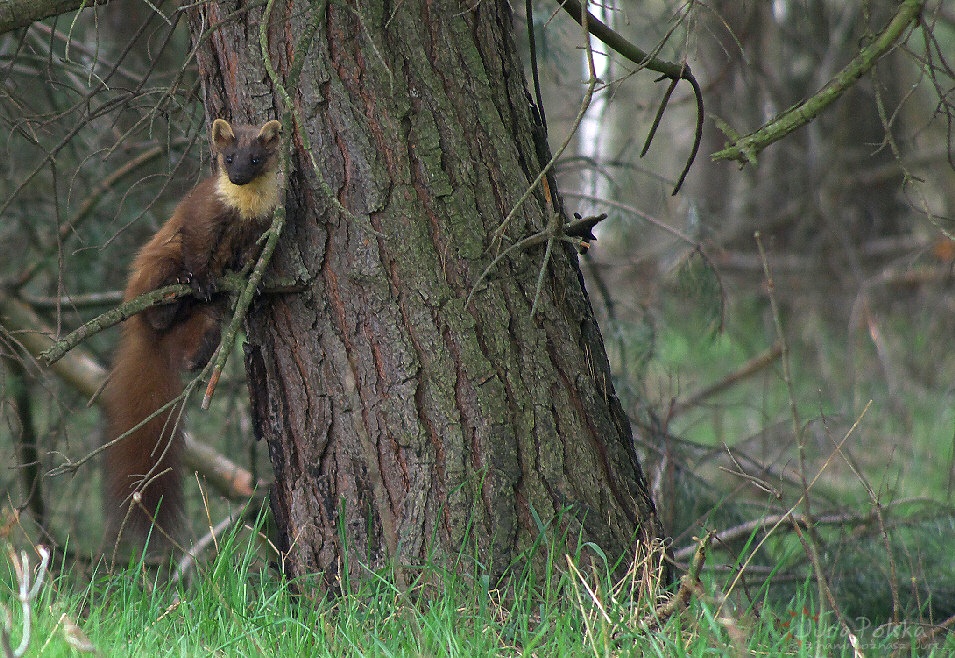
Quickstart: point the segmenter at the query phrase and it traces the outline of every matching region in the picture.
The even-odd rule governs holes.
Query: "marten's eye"
[[[252,156],[254,157],[251,157],[251,164],[254,166],[258,166],[261,162],[261,158],[256,156]]]
[[[234,155],[228,155],[224,157],[226,164],[232,164],[234,159]]]

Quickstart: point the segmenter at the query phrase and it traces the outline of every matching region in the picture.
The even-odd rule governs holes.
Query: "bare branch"
[[[36,21],[99,4],[106,4],[107,0],[0,0],[0,34],[27,26]]]
[[[39,356],[47,366],[52,365],[66,353],[87,338],[121,322],[153,306],[172,303],[181,298],[194,294],[190,285],[183,283],[169,285],[143,294],[108,311],[85,323],[62,339],[58,340],[49,348],[43,351]],[[216,283],[216,290],[224,292],[243,292],[246,287],[246,279],[233,273],[222,277]]]
[[[691,86],[696,100],[697,118],[694,135],[694,141],[690,154],[671,194],[676,195],[680,190],[700,148],[704,117],[704,108],[701,88],[687,64],[670,62],[660,59],[633,44],[588,12],[584,12],[577,0],[559,0],[561,7],[590,33],[616,52],[643,68],[662,74],[663,78],[670,79],[672,83],[665,94],[645,143],[643,154],[647,151],[662,117],[671,94],[679,80],[686,80]]]
[[[712,154],[712,160],[736,160],[742,163],[756,164],[756,157],[763,149],[810,122],[851,87],[874,66],[879,59],[890,51],[921,12],[925,4],[925,0],[906,0],[888,25],[833,78],[818,92],[808,99],[787,110],[773,120],[753,132],[741,137],[737,135],[726,124],[718,126],[731,140],[724,149]]]

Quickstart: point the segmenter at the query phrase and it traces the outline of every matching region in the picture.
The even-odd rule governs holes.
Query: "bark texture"
[[[541,170],[522,67],[512,40],[512,20],[507,2],[405,2],[320,5],[292,1],[275,7],[269,29],[270,59],[283,77],[296,57],[306,56],[302,78],[290,93],[319,170],[313,170],[300,135],[296,135],[287,202],[288,222],[270,271],[307,282],[306,292],[260,298],[250,314],[246,356],[256,429],[268,442],[276,477],[271,500],[291,576],[321,572],[329,584],[362,573],[361,565],[410,564],[467,549],[493,574],[501,574],[539,535],[541,522],[575,548],[581,536],[616,558],[658,535],[658,524],[633,447],[630,425],[615,396],[602,340],[582,283],[574,251],[562,244],[553,250],[536,316],[530,316],[544,245],[504,258],[465,306],[467,296],[491,260],[491,236]],[[197,49],[207,106],[212,115],[253,122],[279,115],[280,101],[268,83],[256,42],[260,8],[226,20],[235,5],[215,2],[192,10],[193,33],[221,24]],[[546,203],[538,190],[508,225],[505,245],[540,230],[547,222]],[[310,53],[294,52],[315,11],[322,15]],[[340,213],[328,192],[350,213]]]

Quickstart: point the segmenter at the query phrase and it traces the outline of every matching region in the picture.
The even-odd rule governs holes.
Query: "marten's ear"
[[[280,135],[282,130],[282,124],[277,120],[270,120],[263,125],[258,136],[258,138],[264,146],[272,146],[272,143],[276,141]]]
[[[212,140],[216,150],[220,151],[231,144],[235,141],[235,136],[231,126],[226,120],[221,119],[217,119],[213,122],[212,129]]]

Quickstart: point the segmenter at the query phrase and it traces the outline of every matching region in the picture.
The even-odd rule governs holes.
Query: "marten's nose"
[[[257,171],[253,171],[245,168],[240,169],[235,169],[227,172],[230,182],[236,185],[243,185],[248,183],[255,178]]]

